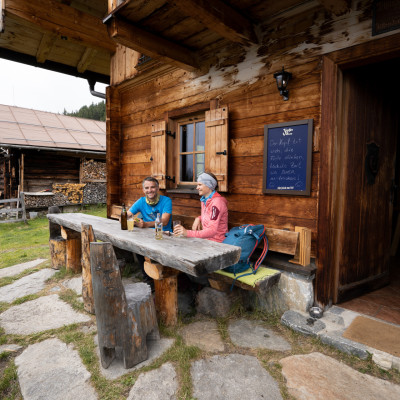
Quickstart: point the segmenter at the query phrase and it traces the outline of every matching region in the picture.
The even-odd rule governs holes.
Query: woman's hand
[[[175,236],[182,236],[187,237],[187,230],[181,225],[176,225],[173,232]]]
[[[192,226],[192,230],[201,230],[201,219],[198,217],[196,217],[194,221]]]

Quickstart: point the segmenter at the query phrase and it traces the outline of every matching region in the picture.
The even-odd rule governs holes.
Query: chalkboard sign
[[[265,125],[264,130],[264,160],[263,193],[279,194],[310,195],[311,185],[311,164],[313,119],[304,120],[282,123]]]

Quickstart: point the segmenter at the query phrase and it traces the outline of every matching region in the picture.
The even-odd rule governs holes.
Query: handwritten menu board
[[[263,193],[303,195],[310,195],[311,185],[311,166],[313,119],[265,125],[264,130],[264,158]]]

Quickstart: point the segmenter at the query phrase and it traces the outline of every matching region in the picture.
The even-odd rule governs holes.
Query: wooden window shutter
[[[166,189],[166,161],[167,157],[166,138],[166,121],[158,121],[152,123],[151,128],[151,175],[159,181],[159,185],[160,189]]]
[[[206,111],[205,116],[206,133],[205,140],[205,170],[213,173],[217,177],[218,183],[219,191],[226,192],[228,191],[228,107],[225,106],[220,108]]]

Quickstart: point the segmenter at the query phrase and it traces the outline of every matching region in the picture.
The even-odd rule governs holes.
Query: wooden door
[[[398,96],[399,84],[398,79],[395,87],[388,85],[390,77],[396,77],[399,63],[394,61],[357,68],[343,72],[342,128],[338,136],[340,144],[337,148],[342,153],[337,157],[340,161],[337,171],[338,177],[337,211],[338,215],[336,257],[336,302],[342,301],[383,285],[388,280],[388,264],[390,252],[392,219],[392,187],[395,176],[396,142],[399,126]]]

